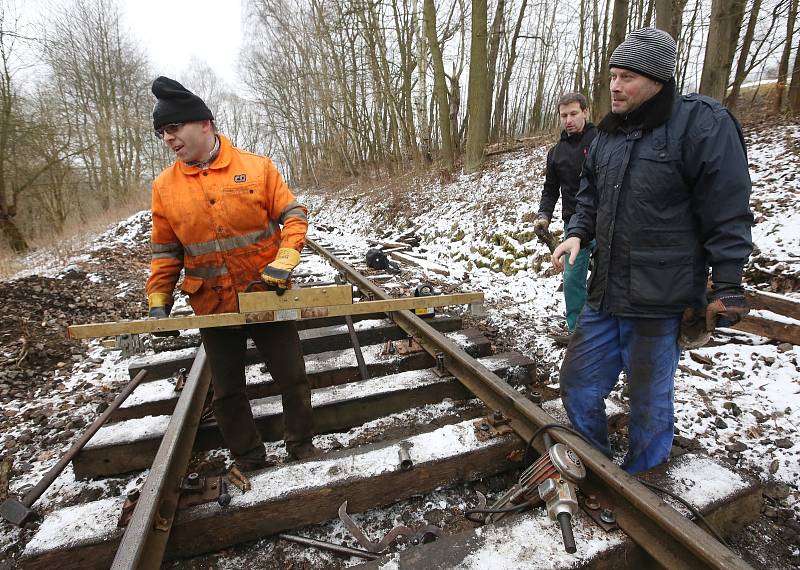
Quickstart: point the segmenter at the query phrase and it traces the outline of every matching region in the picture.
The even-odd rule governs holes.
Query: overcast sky
[[[131,34],[146,50],[156,75],[175,77],[186,71],[193,57],[206,62],[216,74],[232,85],[236,83],[236,63],[242,39],[240,0],[135,0],[119,3],[124,25],[129,28]]]
[[[204,62],[210,66],[217,76],[233,86],[237,83],[236,62],[242,45],[241,16],[241,0],[115,0],[120,12],[122,29],[145,50],[155,75],[166,75],[174,78],[187,75],[193,58]],[[8,0],[13,13],[21,17],[19,33],[36,36],[36,25],[55,7],[68,4],[70,0]],[[20,53],[26,49],[26,44],[16,46]]]

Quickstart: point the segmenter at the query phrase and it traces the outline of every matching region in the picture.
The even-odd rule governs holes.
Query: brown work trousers
[[[245,385],[245,360],[247,337],[252,338],[271,375],[280,388],[283,408],[284,428],[284,439],[288,451],[304,443],[310,443],[313,435],[313,419],[310,391],[299,336],[295,322],[288,321],[256,324],[239,327],[225,327],[201,329],[201,338],[207,354],[212,376],[213,396],[212,407],[214,415],[225,442],[235,459],[257,460],[265,458],[265,451],[262,439],[254,420]]]

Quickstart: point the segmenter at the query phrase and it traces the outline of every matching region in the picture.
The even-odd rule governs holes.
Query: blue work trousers
[[[680,350],[677,344],[681,316],[665,318],[628,318],[595,311],[587,305],[581,314],[560,370],[561,397],[573,427],[587,437],[593,444],[611,458],[611,451],[608,438],[608,427],[604,400],[614,387],[622,370],[626,371],[630,400],[629,441],[630,447],[621,467],[631,474],[647,470],[666,461],[671,451],[674,429],[674,412],[673,408],[674,378],[680,356]]]
[[[587,278],[589,263],[594,244],[594,240],[588,245],[580,249],[573,265],[569,263],[567,255],[564,260],[563,288],[566,310],[566,318],[569,331],[575,331],[578,318],[586,302],[587,296]]]

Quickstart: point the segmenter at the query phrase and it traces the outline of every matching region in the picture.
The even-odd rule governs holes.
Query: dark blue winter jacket
[[[587,303],[594,309],[625,316],[666,316],[682,312],[688,306],[704,306],[709,265],[716,285],[740,285],[743,267],[752,251],[751,230],[753,217],[748,204],[751,187],[744,141],[740,126],[728,110],[711,98],[694,94],[676,97],[672,81],[654,97],[628,116],[609,114],[601,122],[582,171],[576,210],[567,229],[567,237],[578,236],[584,246],[594,237],[597,241]]]
[[[580,173],[590,145],[597,133],[597,129],[592,123],[587,123],[583,131],[570,136],[566,131],[562,131],[559,142],[548,151],[546,166],[545,180],[538,214],[551,219],[560,194],[562,201],[562,218],[566,227],[575,210],[576,196],[579,186]]]

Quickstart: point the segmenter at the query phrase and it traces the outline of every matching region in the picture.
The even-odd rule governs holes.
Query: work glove
[[[545,216],[538,216],[534,222],[534,229],[535,233],[539,234],[540,233],[547,232],[549,228],[550,219]]]
[[[540,241],[546,245],[550,251],[552,253],[558,245],[558,241],[556,239],[549,231],[550,219],[541,213],[534,222],[534,232]]]
[[[736,324],[749,313],[749,308],[745,299],[743,290],[741,286],[734,286],[718,287],[714,286],[709,296],[709,303],[706,309],[705,317],[706,323],[706,330],[710,332],[719,327],[730,327]]]
[[[276,287],[284,290],[289,288],[289,281],[292,271],[300,263],[300,254],[296,249],[282,247],[273,261],[264,268],[261,275],[262,279],[267,285]]]
[[[711,332],[706,330],[705,312],[701,309],[697,309],[690,307],[684,310],[681,321],[678,344],[681,349],[690,350],[699,348],[707,344],[711,337]]]
[[[168,317],[172,307],[173,299],[171,295],[164,293],[153,293],[148,296],[148,317],[158,319]],[[174,337],[179,336],[179,331],[158,331],[151,334],[157,337]]]

